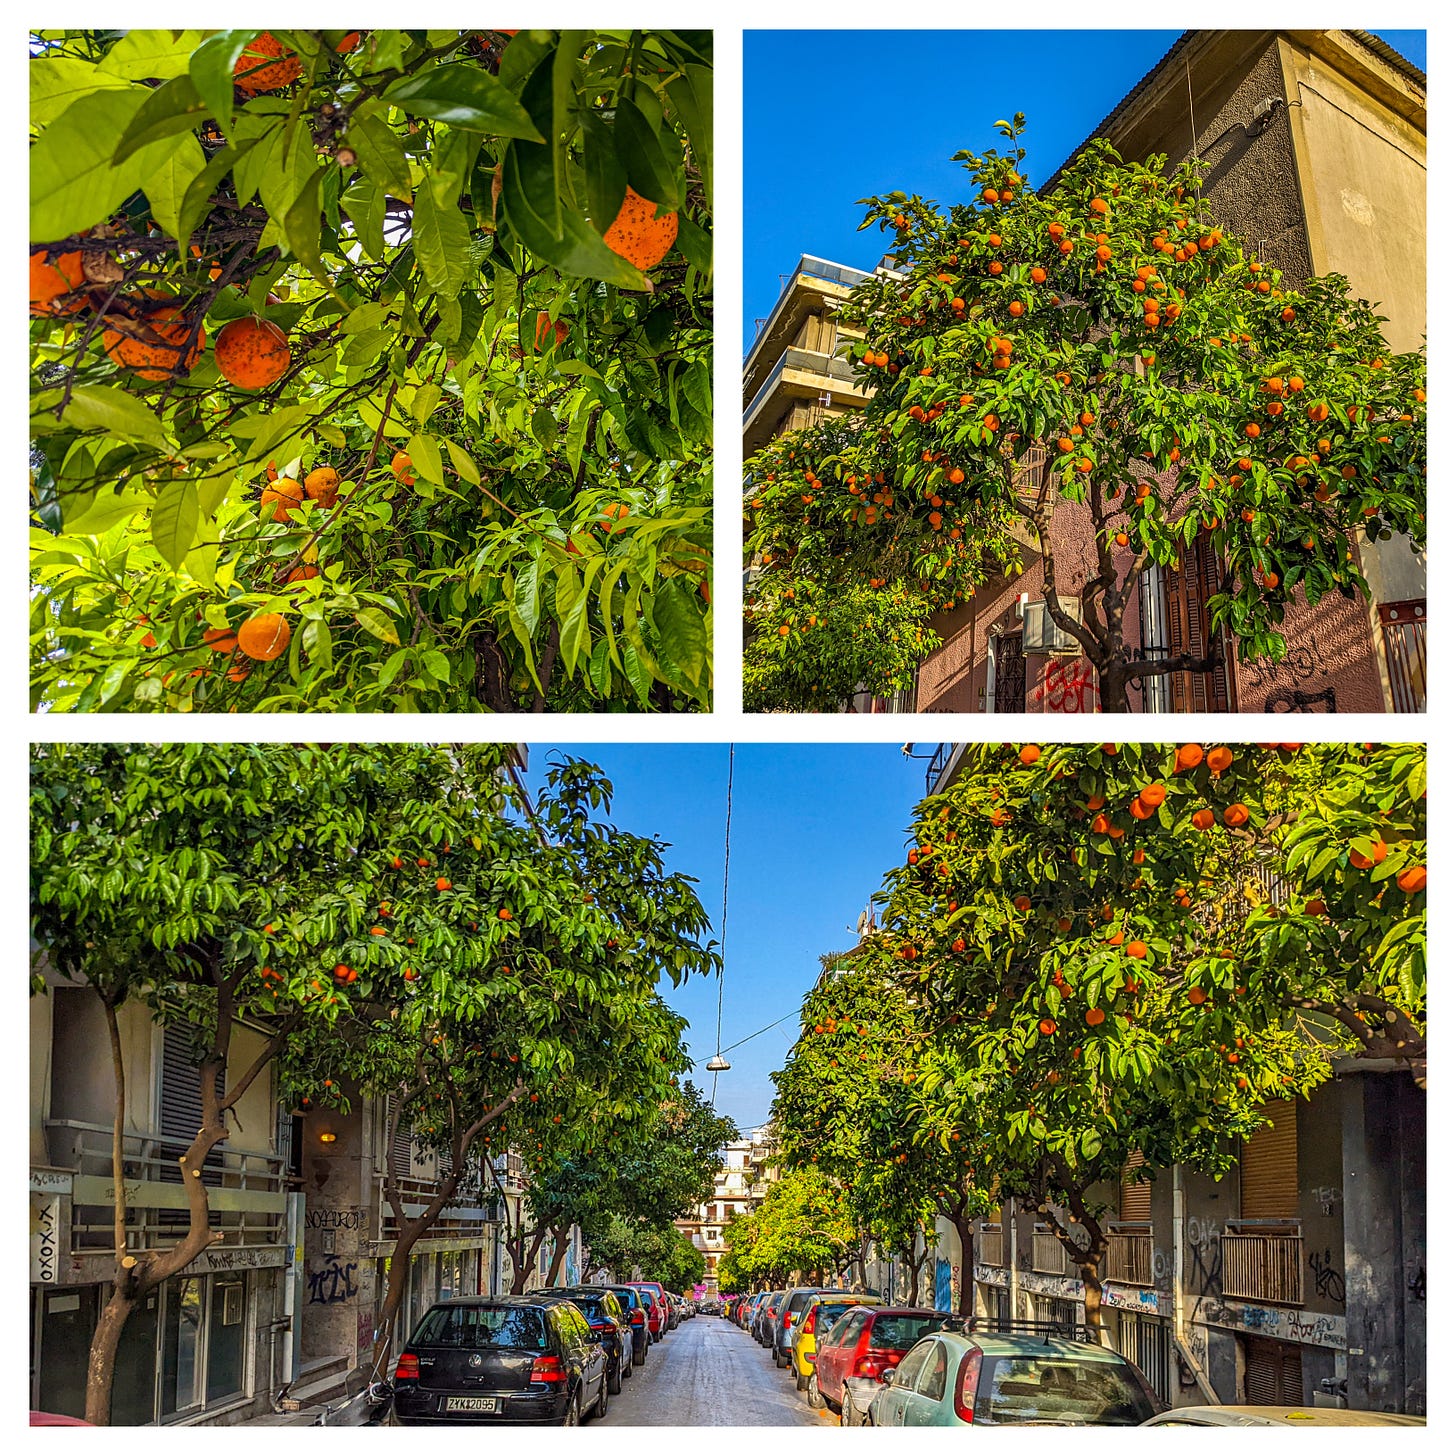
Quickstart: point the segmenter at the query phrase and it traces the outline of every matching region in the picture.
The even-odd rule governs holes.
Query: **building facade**
[[[714,1176],[713,1194],[709,1200],[695,1208],[689,1216],[675,1221],[675,1225],[705,1257],[704,1283],[706,1294],[717,1293],[717,1266],[725,1249],[723,1234],[726,1226],[734,1217],[752,1212],[762,1200],[775,1176],[772,1161],[774,1142],[770,1127],[751,1129],[742,1137],[724,1147],[720,1153],[721,1166]]]

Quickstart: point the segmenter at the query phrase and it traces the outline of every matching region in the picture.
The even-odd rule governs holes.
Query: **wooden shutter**
[[[1248,1219],[1292,1219],[1298,1216],[1298,1194],[1297,1119],[1295,1103],[1287,1098],[1265,1102],[1261,1110],[1269,1121],[1244,1144],[1240,1156],[1241,1185],[1240,1215]]]
[[[390,1171],[397,1180],[412,1176],[412,1144],[407,1117],[402,1117],[391,1141],[388,1153]],[[387,1097],[385,1108],[385,1123],[386,1137],[393,1120],[395,1104],[394,1097]]]
[[[1245,1381],[1245,1399],[1251,1405],[1299,1406],[1304,1404],[1301,1348],[1297,1345],[1249,1337],[1246,1342]]]
[[[1140,1151],[1134,1151],[1128,1158],[1123,1170],[1119,1213],[1120,1221],[1130,1223],[1150,1223],[1152,1186],[1149,1182],[1134,1183],[1126,1181],[1144,1166],[1145,1160]]]
[[[1210,628],[1207,601],[1219,589],[1219,563],[1207,533],[1202,530],[1190,546],[1180,549],[1180,570],[1162,569],[1167,606],[1170,655],[1175,657],[1187,653],[1200,657],[1207,656],[1215,637]],[[1177,672],[1170,674],[1174,712],[1226,712],[1232,709],[1226,643],[1224,665],[1210,672]]]
[[[177,1161],[181,1153],[178,1141],[185,1147],[196,1136],[202,1121],[200,1070],[194,1059],[193,1044],[184,1029],[171,1027],[164,1029],[159,1096],[158,1131],[168,1141],[162,1145],[160,1166],[156,1175],[161,1182],[182,1183],[182,1170]],[[221,1148],[213,1148],[204,1160],[202,1181],[209,1186],[217,1186],[220,1180],[218,1170],[223,1162]],[[187,1210],[161,1209],[156,1214],[158,1225],[165,1227],[184,1227],[190,1222]],[[222,1096],[225,1085],[224,1072],[220,1069],[216,1081],[217,1093]]]

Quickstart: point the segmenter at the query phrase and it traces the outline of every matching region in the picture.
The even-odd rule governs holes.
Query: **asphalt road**
[[[810,1411],[791,1374],[775,1367],[771,1355],[735,1325],[718,1317],[699,1315],[666,1335],[663,1341],[650,1347],[646,1364],[636,1368],[618,1396],[613,1396],[607,1417],[588,1426],[781,1426],[832,1423],[837,1419],[828,1413]]]

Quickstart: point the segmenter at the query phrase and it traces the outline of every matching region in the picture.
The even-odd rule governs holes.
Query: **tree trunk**
[[[956,1312],[960,1315],[967,1316],[975,1313],[975,1261],[973,1221],[961,1214],[949,1213],[945,1215],[956,1231],[961,1249],[961,1276]]]
[[[1091,1259],[1077,1263],[1083,1284],[1084,1316],[1086,1326],[1094,1333],[1097,1343],[1104,1345],[1110,1344],[1102,1316],[1102,1282],[1098,1274],[1100,1259]]]
[[[549,1230],[543,1225],[532,1234],[529,1251],[516,1265],[513,1274],[511,1293],[516,1296],[525,1292],[526,1284],[535,1265],[539,1252]],[[524,1242],[524,1231],[517,1238]]]
[[[1098,672],[1100,707],[1103,713],[1125,714],[1132,711],[1127,697],[1128,677],[1114,647],[1114,654],[1109,665]]]
[[[94,1426],[110,1425],[112,1392],[116,1354],[123,1329],[137,1302],[134,1279],[126,1272],[119,1269],[109,1299],[102,1312],[89,1349],[85,1403],[85,1419]]]
[[[382,1369],[388,1360],[395,1325],[406,1291],[412,1250],[427,1229],[423,1219],[403,1227],[395,1242],[391,1255],[385,1300],[380,1313],[371,1351],[370,1380],[383,1378]]]
[[[569,1248],[569,1225],[564,1227],[551,1230],[555,1245],[546,1283],[552,1288],[556,1285]]]

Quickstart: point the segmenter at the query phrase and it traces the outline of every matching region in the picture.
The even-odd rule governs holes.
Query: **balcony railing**
[[[285,1236],[286,1189],[283,1159],[277,1154],[238,1148],[225,1143],[208,1155],[201,1180],[209,1190],[209,1227],[221,1235],[221,1247],[256,1247],[280,1244]],[[123,1139],[123,1176],[127,1185],[126,1236],[128,1249],[146,1250],[175,1240],[188,1224],[190,1215],[179,1160],[191,1141],[152,1134],[126,1134]],[[113,1248],[115,1199],[110,1127],[69,1120],[46,1121],[49,1165],[72,1171],[71,1249],[77,1253]]]
[[[1298,1233],[1285,1232],[1225,1232],[1222,1237],[1223,1292],[1226,1296],[1274,1304],[1300,1305],[1304,1304],[1302,1238]]]
[[[927,764],[926,773],[926,794],[934,793],[940,776],[951,760],[958,745],[950,743],[940,743]]]
[[[981,1228],[976,1241],[978,1260],[984,1266],[997,1268],[1005,1267],[1003,1232],[999,1225],[986,1225]]]
[[[1064,1275],[1072,1272],[1063,1247],[1055,1234],[1035,1229],[1032,1236],[1032,1268],[1036,1272],[1058,1275]]]
[[[804,371],[830,379],[842,390],[864,392],[856,379],[853,366],[841,356],[789,347],[773,366],[763,384],[743,412],[743,425],[748,424],[775,387],[786,369]]]
[[[470,1174],[463,1180],[452,1202],[447,1204],[427,1236],[431,1238],[482,1234],[484,1225],[491,1220],[499,1200],[493,1183],[488,1182],[482,1187],[479,1174]],[[396,1180],[406,1218],[417,1216],[436,1196],[439,1187],[436,1180],[405,1177]],[[396,1238],[400,1231],[394,1212],[384,1195],[384,1177],[377,1173],[374,1178],[380,1212],[381,1238],[387,1240]]]
[[[1109,1236],[1102,1272],[1104,1278],[1129,1284],[1152,1287],[1153,1244],[1151,1231],[1125,1231],[1113,1231]]]

